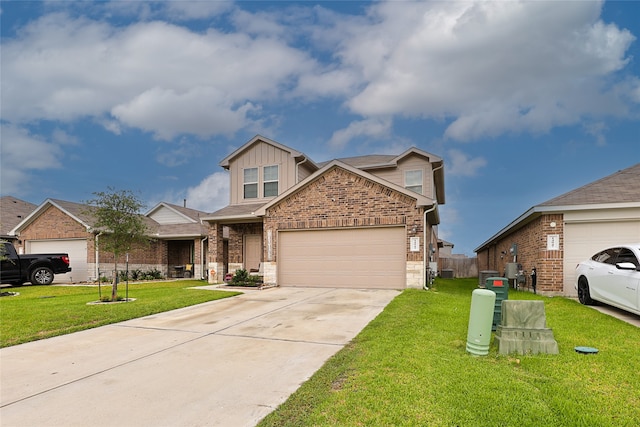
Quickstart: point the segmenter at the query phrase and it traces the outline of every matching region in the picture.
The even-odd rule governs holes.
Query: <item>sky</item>
[[[531,207],[640,162],[640,1],[278,1],[0,1],[0,121],[1,150],[0,192],[38,205],[50,198],[82,203],[109,188],[132,191],[150,208],[163,201],[211,212],[229,204],[229,179],[219,161],[258,134],[305,153],[316,162],[369,154],[400,154],[412,146],[444,158],[446,203],[440,206],[439,237],[454,244],[453,252],[473,256],[473,250]]]

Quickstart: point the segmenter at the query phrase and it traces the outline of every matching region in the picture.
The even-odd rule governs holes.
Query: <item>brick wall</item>
[[[334,168],[304,188],[273,206],[267,211],[264,221],[265,232],[272,231],[271,253],[277,262],[277,230],[290,229],[311,229],[400,225],[405,225],[407,229],[406,245],[407,261],[422,261],[422,251],[410,252],[410,237],[417,236],[422,237],[422,209],[416,208],[415,199],[389,188],[340,168]],[[265,258],[268,251],[267,245],[265,241]]]
[[[497,270],[501,276],[503,274],[507,263],[514,261],[509,252],[512,244],[518,244],[516,262],[520,263],[527,274],[527,283],[530,283],[531,268],[536,267],[537,275],[537,290],[544,294],[559,294],[563,292],[563,250],[564,246],[563,235],[563,214],[546,214],[537,218],[520,228],[503,237],[477,255],[478,271],[489,270]],[[547,250],[547,237],[551,234],[559,235],[560,250]],[[555,222],[554,228],[550,225]]]
[[[25,242],[31,240],[59,239],[86,238],[90,237],[90,233],[88,233],[85,227],[73,219],[56,207],[50,206],[30,224],[22,230],[19,237],[22,242],[18,247],[24,248]]]
[[[85,227],[55,206],[50,206],[20,233],[20,239],[22,243],[15,246],[25,248],[26,242],[36,240],[87,238],[87,262],[93,275],[95,275],[95,235],[87,231]],[[130,252],[129,261],[130,265],[142,266],[143,269],[157,268],[162,265],[161,271],[166,275],[168,262],[167,253],[167,241],[158,240],[136,245]],[[100,254],[100,268],[105,271],[113,269],[114,255],[101,249]],[[125,256],[123,253],[118,260],[121,266],[125,264]],[[98,239],[108,239],[108,235],[101,235]]]

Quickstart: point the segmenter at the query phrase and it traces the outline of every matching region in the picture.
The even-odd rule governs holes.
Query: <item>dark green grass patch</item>
[[[581,305],[573,300],[559,297],[551,298],[510,290],[509,299],[537,299],[544,300],[548,327],[552,328],[560,349],[560,355],[499,355],[493,344],[488,356],[476,357],[466,353],[466,339],[472,290],[477,287],[477,279],[439,280],[432,291],[406,290],[400,295],[346,347],[330,360],[286,402],[261,422],[260,426],[379,426],[383,425],[404,426],[426,425],[431,426],[636,426],[640,417],[640,329]],[[573,351],[577,345],[587,345],[600,349],[597,355],[583,355]]]
[[[8,296],[0,298],[0,346],[4,347],[64,334],[131,319],[237,295],[237,293],[225,291],[217,291],[189,288],[205,285],[201,280],[153,282],[129,285],[128,297],[136,301],[91,305],[86,304],[99,300],[98,288],[89,286],[26,286],[10,290],[21,294],[18,296]],[[124,297],[126,288],[122,283],[119,287],[119,294]],[[103,294],[111,292],[110,286],[103,286]]]

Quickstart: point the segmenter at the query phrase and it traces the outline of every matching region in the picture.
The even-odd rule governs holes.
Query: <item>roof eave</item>
[[[614,209],[635,208],[640,207],[640,202],[628,202],[624,203],[609,203],[591,204],[569,205],[547,206],[534,206],[518,217],[475,249],[474,250],[476,253],[484,249],[492,243],[498,240],[505,234],[527,224],[538,217],[544,214],[562,213],[566,212],[591,210]]]
[[[43,213],[46,207],[51,206],[55,207],[74,220],[80,224],[85,227],[88,232],[92,231],[92,226],[86,223],[82,220],[69,212],[51,199],[46,199],[42,204],[38,206],[35,210],[13,228],[9,232],[10,235],[19,236],[19,234],[23,229],[34,221],[37,217]]]

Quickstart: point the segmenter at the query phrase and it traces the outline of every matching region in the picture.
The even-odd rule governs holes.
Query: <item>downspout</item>
[[[432,207],[424,212],[423,223],[423,240],[424,238],[423,247],[423,262],[425,263],[424,274],[424,282],[423,286],[424,290],[428,290],[428,277],[429,277],[428,273],[430,269],[429,264],[428,265],[430,254],[428,254],[427,231],[428,224],[427,221],[427,215],[435,210],[438,206],[437,201],[437,194],[436,199]],[[435,172],[440,169],[444,168],[444,161],[443,164],[437,167],[432,170],[432,183],[435,188]],[[432,235],[431,228],[429,228],[429,237],[428,242],[431,243]]]
[[[298,183],[299,181],[299,173],[298,175],[299,170],[299,166],[308,161],[308,159],[305,155],[304,160],[303,160],[295,164],[295,182]]]

